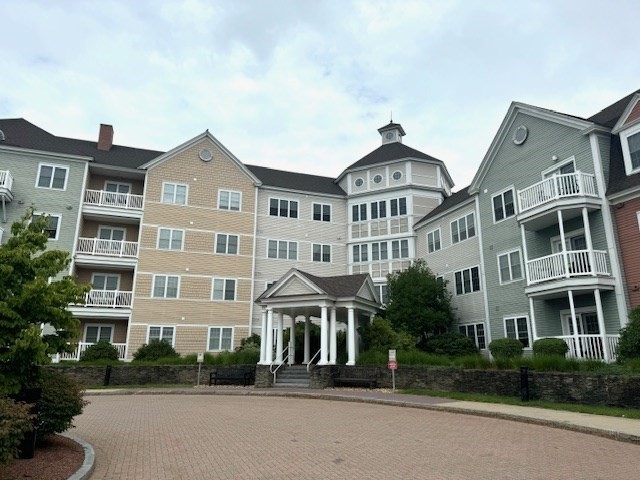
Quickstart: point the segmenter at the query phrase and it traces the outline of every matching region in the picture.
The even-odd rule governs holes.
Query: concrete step
[[[282,383],[278,382],[273,385],[274,388],[308,388],[310,387],[309,383]]]

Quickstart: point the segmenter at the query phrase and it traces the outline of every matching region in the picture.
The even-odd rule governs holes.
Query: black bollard
[[[112,367],[111,365],[107,365],[106,367],[104,379],[103,386],[108,386],[110,383],[110,379]]]
[[[528,371],[528,367],[524,366],[520,368],[520,376],[521,398],[522,401],[526,402],[530,400],[529,383]]]

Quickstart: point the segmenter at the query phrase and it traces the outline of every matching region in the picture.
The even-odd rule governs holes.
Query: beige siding
[[[284,285],[278,290],[278,294],[283,296],[290,295],[295,295],[308,294],[313,292],[311,288],[301,280],[297,278],[292,278],[288,283]]]
[[[437,187],[438,183],[438,168],[436,165],[419,162],[412,162],[412,183],[422,185]]]
[[[87,188],[93,190],[105,190],[105,181],[111,181],[131,185],[130,193],[137,195],[143,195],[144,183],[142,180],[134,180],[126,178],[120,178],[112,176],[106,176],[94,174],[89,175]]]
[[[80,231],[80,237],[91,238],[98,238],[99,227],[108,227],[125,229],[125,241],[138,242],[139,226],[135,224],[127,224],[112,222],[105,220],[101,221],[89,220],[83,220]]]

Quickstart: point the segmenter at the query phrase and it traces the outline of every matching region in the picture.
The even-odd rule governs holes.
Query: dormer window
[[[627,141],[628,145],[630,161],[632,170],[640,169],[640,132],[639,132],[627,137]]]

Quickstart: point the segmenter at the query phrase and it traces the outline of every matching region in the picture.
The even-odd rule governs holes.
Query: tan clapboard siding
[[[235,278],[251,278],[252,257],[246,256],[241,256],[183,252],[163,251],[155,250],[141,250],[138,265],[138,271],[177,275],[185,274],[215,276],[223,276]]]
[[[413,183],[422,185],[437,186],[438,181],[437,178],[437,168],[435,165],[427,164],[420,162],[412,162],[412,179]]]
[[[131,325],[129,328],[129,339],[127,355],[127,359],[132,359],[134,354],[142,345],[146,343],[147,329],[147,325]]]
[[[438,198],[418,196],[413,196],[413,209],[414,217],[417,221],[430,212],[440,204],[440,200]]]
[[[96,267],[97,268],[76,268],[76,275],[78,283],[85,285],[91,284],[93,273],[110,274],[115,274],[120,275],[120,283],[119,290],[126,291],[133,291],[133,272],[126,270],[101,269]]]
[[[249,302],[197,301],[188,301],[177,299],[162,299],[136,298],[135,307],[136,318],[135,323],[159,324],[159,325],[186,324],[231,325],[248,323],[249,313]]]
[[[131,185],[131,189],[130,193],[138,195],[143,195],[144,185],[143,180],[134,180],[127,178],[120,178],[112,176],[106,176],[94,174],[90,174],[87,183],[87,188],[93,190],[105,190],[105,181],[111,181]]]
[[[125,229],[126,232],[125,237],[125,241],[138,242],[139,226],[135,224],[128,224],[112,222],[107,220],[101,221],[87,220],[83,220],[80,230],[80,237],[91,238],[97,238],[100,226]]]
[[[144,220],[145,225],[175,228],[211,231],[218,231],[228,233],[253,234],[253,211],[235,212],[216,209],[212,207],[205,207],[183,206],[149,202],[145,203]]]

